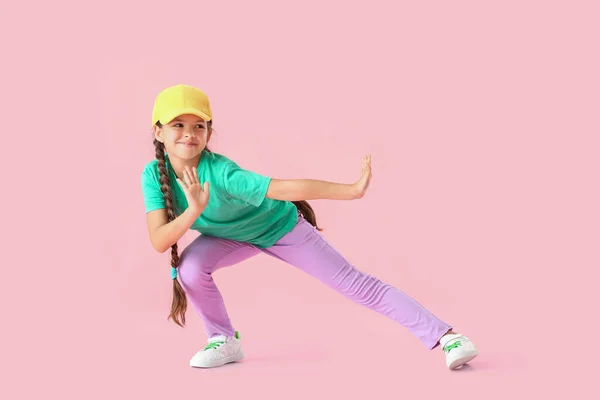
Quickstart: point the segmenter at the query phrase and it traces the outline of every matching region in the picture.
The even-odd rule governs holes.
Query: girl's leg
[[[215,237],[200,235],[184,249],[181,255],[178,270],[179,280],[189,300],[204,323],[208,338],[220,334],[227,336],[233,336],[235,331],[231,323],[225,307],[224,301],[212,277],[212,273],[221,268],[236,264],[259,253],[258,249],[249,244]]]
[[[329,244],[318,231],[303,218],[299,216],[299,221],[295,228],[274,245],[261,251],[299,268],[350,299],[392,319],[408,329],[424,343],[430,350],[436,347],[440,338],[452,327],[438,318],[409,296],[398,289],[358,270]]]

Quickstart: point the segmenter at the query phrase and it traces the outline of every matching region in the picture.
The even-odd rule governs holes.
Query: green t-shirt
[[[224,156],[216,153],[203,151],[197,168],[199,181],[202,186],[207,180],[210,185],[210,196],[208,204],[204,211],[191,227],[202,234],[250,243],[262,249],[271,246],[294,228],[298,220],[298,210],[292,202],[265,198],[271,178],[240,168],[236,163]],[[142,173],[142,189],[146,212],[166,208],[159,181],[158,160],[153,160],[146,165]],[[187,201],[183,190],[176,181],[176,176],[166,155],[166,165],[170,178],[176,216],[180,215],[187,207]]]

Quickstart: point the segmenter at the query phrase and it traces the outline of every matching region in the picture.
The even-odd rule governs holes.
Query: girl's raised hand
[[[370,154],[363,157],[362,174],[361,178],[357,181],[354,185],[356,191],[355,198],[358,199],[362,198],[365,194],[367,190],[372,176],[371,160],[371,156]]]
[[[199,215],[203,212],[207,205],[210,196],[209,189],[209,182],[204,182],[204,189],[200,184],[197,173],[197,169],[185,166],[183,174],[183,181],[177,177],[177,181],[183,189],[188,203],[188,207],[194,211]]]

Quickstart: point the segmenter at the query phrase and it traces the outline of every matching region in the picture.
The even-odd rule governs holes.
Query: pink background
[[[363,1],[141,2],[9,2],[0,4],[2,55],[1,89],[3,141],[2,174],[3,246],[1,397],[7,399],[61,398],[65,399],[256,398],[272,399],[505,398],[509,395],[595,398],[598,357],[599,190],[599,3],[592,1],[443,1],[433,2]],[[141,168],[153,158],[150,121],[154,96],[166,86],[183,82],[205,89],[212,102],[216,132],[212,146],[247,169],[280,178],[313,178],[350,183],[359,178],[362,154],[372,153],[374,176],[368,196],[359,201],[313,201],[329,241],[359,268],[400,288],[474,340],[482,354],[464,371],[448,372],[441,350],[429,351],[403,327],[345,299],[294,268],[263,255],[215,274],[235,325],[241,332],[247,356],[244,362],[213,370],[190,369],[188,359],[206,343],[204,328],[191,308],[188,312],[189,326],[184,330],[166,320],[170,303],[169,255],[154,252],[147,236],[140,184]],[[196,236],[191,231],[180,243],[181,249]]]

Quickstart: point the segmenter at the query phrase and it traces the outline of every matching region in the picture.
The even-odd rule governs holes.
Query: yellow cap
[[[155,101],[152,118],[152,127],[159,121],[163,124],[167,124],[179,115],[188,114],[196,115],[208,122],[212,119],[212,114],[208,97],[204,92],[196,88],[183,84],[179,84],[165,89],[158,94]]]

